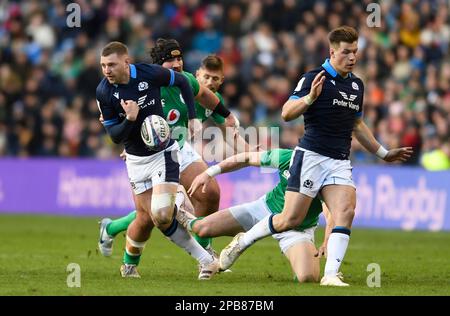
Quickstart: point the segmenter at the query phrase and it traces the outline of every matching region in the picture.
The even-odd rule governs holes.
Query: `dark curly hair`
[[[160,38],[156,40],[156,44],[150,51],[150,56],[152,60],[152,63],[161,65],[167,60],[178,57],[182,57],[182,52],[179,42],[174,39],[166,39]]]

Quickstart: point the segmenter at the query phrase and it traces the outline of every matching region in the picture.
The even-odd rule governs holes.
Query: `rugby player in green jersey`
[[[183,63],[181,49],[175,40],[169,40],[159,39],[151,52],[152,61],[165,67],[183,73],[192,87],[196,102],[196,109],[197,117],[202,123],[210,117],[219,126],[225,136],[226,127],[239,127],[238,122],[231,114],[225,119],[226,113],[214,111],[203,107],[206,103],[210,107],[218,105],[223,107],[223,98],[217,91],[223,82],[223,63],[221,59],[214,55],[207,56],[202,62],[196,78],[190,73],[183,71]],[[188,119],[186,106],[178,88],[170,89],[163,88],[161,92],[161,100],[165,117],[172,131],[172,137],[178,141],[180,148],[180,184],[178,197],[182,196],[183,188],[189,188],[194,178],[207,169],[207,165],[186,139],[187,135]],[[124,217],[114,220],[107,218],[102,219],[100,227],[100,239],[98,244],[100,252],[105,256],[110,256],[112,252],[113,239],[119,233],[126,230],[137,214],[133,211]],[[218,210],[220,195],[220,190],[215,179],[206,192],[198,192],[191,198],[195,211],[195,216],[206,216]],[[236,151],[248,151],[248,145],[242,137],[238,133],[234,136],[225,138]],[[211,238],[203,238],[196,236],[197,241],[212,254],[217,255],[211,247]],[[177,198],[178,204],[185,200]]]
[[[288,182],[290,161],[293,151],[288,149],[274,149],[266,151],[242,153],[228,158],[218,164],[211,167],[194,179],[193,184],[187,193],[192,194],[197,191],[205,191],[215,175],[229,172],[249,166],[266,167],[278,169],[279,182],[272,190],[257,200],[225,209],[203,218],[196,218],[191,214],[188,206],[184,206],[184,209],[179,209],[177,216],[178,221],[190,231],[196,235],[203,237],[234,236],[248,230],[262,219],[268,215],[282,212],[285,200],[284,196]],[[277,240],[282,251],[288,259],[298,282],[318,282],[320,274],[319,258],[326,253],[327,240],[333,226],[331,221],[331,217],[326,207],[317,197],[313,201],[303,222],[297,228],[272,236]],[[324,241],[321,247],[317,250],[314,243],[314,232],[318,224],[319,215],[323,209],[327,224]]]

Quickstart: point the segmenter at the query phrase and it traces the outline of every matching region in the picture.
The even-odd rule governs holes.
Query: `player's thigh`
[[[193,227],[193,231],[203,237],[233,236],[240,232],[244,231],[243,227],[240,224],[231,213],[229,209],[224,209],[219,211],[205,217],[199,220],[195,223]]]
[[[298,225],[302,222],[305,217],[313,199],[313,198],[302,193],[290,191],[286,191],[285,196],[285,204],[283,210],[279,215],[278,219],[283,221],[288,222],[292,225]]]
[[[151,206],[151,200],[153,192],[153,189],[149,189],[139,194],[134,194],[134,199],[136,207],[137,215],[138,217],[140,212],[144,212],[148,214],[150,214]]]
[[[342,213],[340,212],[352,211],[355,209],[356,203],[356,191],[354,187],[349,185],[336,185],[327,185],[322,188],[321,193],[322,197],[330,211],[332,215],[336,214],[337,212]]]
[[[313,243],[309,241],[301,241],[288,248],[285,254],[289,261],[292,269],[296,276],[299,282],[318,282],[320,275],[320,265],[319,258],[315,256],[317,250]]]
[[[151,212],[151,200],[153,189],[150,189],[140,194],[133,194],[136,208],[136,225],[140,227],[145,227],[151,230],[154,226],[154,223]],[[130,226],[134,227],[133,222]]]
[[[208,168],[207,164],[201,160],[193,162],[185,169],[181,172],[180,177],[180,182],[187,191],[189,189],[194,179]],[[212,178],[206,189],[206,193],[202,193],[202,190],[196,190],[192,197],[198,201],[203,199],[214,198],[218,199],[220,194],[220,190],[216,179]]]
[[[290,164],[287,191],[298,192],[312,198],[316,197],[327,175],[327,171],[322,164],[331,158],[312,152],[297,148],[292,154]]]
[[[354,210],[356,202],[356,188],[352,178],[352,168],[350,160],[339,160],[330,158],[323,163],[323,165],[327,170],[327,174],[322,187],[321,193],[331,212],[339,212],[351,210]]]

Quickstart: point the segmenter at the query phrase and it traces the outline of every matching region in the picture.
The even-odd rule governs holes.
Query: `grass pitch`
[[[281,253],[275,240],[266,238],[247,250],[233,267],[233,272],[220,274],[210,281],[198,281],[196,262],[164,237],[158,230],[154,230],[142,257],[140,267],[141,279],[121,279],[119,272],[125,239],[121,235],[116,238],[113,257],[103,258],[96,249],[98,237],[97,218],[78,218],[20,215],[0,215],[0,295],[107,295],[220,296],[337,295],[450,295],[450,233],[412,232],[359,229],[353,229],[349,248],[341,270],[345,276],[345,280],[352,285],[348,288],[325,288],[315,284],[299,284],[295,282],[288,262]],[[66,270],[69,263],[77,263],[81,268],[81,288],[71,288],[66,285],[69,274]],[[378,263],[381,269],[381,287],[368,287],[366,281],[372,271],[366,271],[369,263]],[[230,237],[215,238],[214,247],[219,251],[230,241]],[[316,233],[316,245],[322,241],[323,229],[319,228]],[[321,264],[323,273],[324,259]]]

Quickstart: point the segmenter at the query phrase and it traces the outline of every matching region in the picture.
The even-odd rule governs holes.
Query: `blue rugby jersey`
[[[166,69],[158,65],[146,64],[142,63],[140,64],[130,64],[130,81],[126,84],[110,84],[106,78],[101,81],[97,87],[96,94],[99,109],[103,116],[104,120],[104,126],[107,127],[122,123],[126,116],[125,112],[120,103],[121,99],[125,100],[134,100],[140,108],[136,121],[130,123],[132,126],[130,132],[124,141],[125,149],[127,153],[138,156],[148,156],[157,152],[150,150],[144,143],[141,137],[140,131],[142,123],[147,116],[152,115],[157,115],[164,117],[161,103],[160,90],[161,86],[169,86],[173,85],[175,76],[173,70]],[[170,140],[169,146],[173,144],[174,140]]]
[[[320,67],[304,74],[300,79],[296,88],[290,99],[297,99],[306,96],[310,91],[312,82],[317,74],[323,70],[326,77],[321,94],[309,108],[304,112],[305,130],[305,134],[299,141],[299,146],[306,149],[334,159],[348,159],[350,152],[352,133],[356,119],[362,116],[364,88],[363,81],[351,73],[345,78],[341,77],[331,65],[328,58]]]

